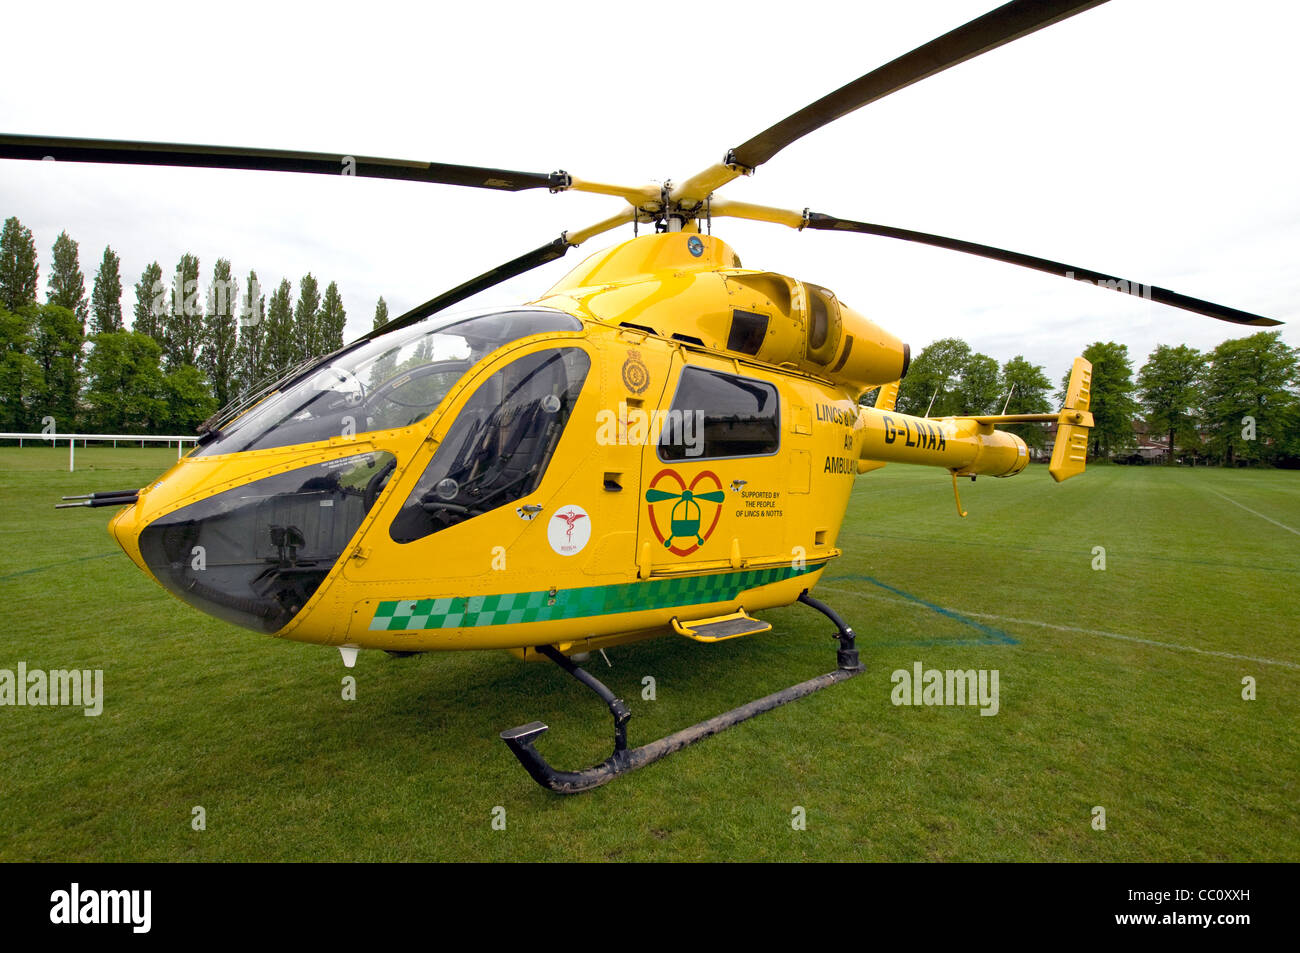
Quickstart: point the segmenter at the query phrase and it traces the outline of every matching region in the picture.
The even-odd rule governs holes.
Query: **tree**
[[[992,358],[981,353],[972,353],[968,359],[954,390],[959,414],[970,415],[996,413],[1000,408],[1002,395],[998,363]]]
[[[17,217],[11,217],[4,222],[3,229],[0,233],[0,307],[15,315],[28,305],[36,303],[39,279],[38,256],[32,232],[21,224]]]
[[[16,313],[0,306],[0,430],[11,432],[30,432],[36,430],[39,418],[34,416],[34,408],[43,386],[40,367],[31,355],[33,314],[37,306],[29,304]]]
[[[203,335],[203,316],[199,292],[199,258],[186,252],[179,261],[173,276],[170,300],[165,329],[162,336],[164,363],[169,371],[185,365],[197,366]]]
[[[294,323],[291,284],[284,278],[268,302],[263,343],[263,365],[266,371],[262,376],[281,375],[295,363]]]
[[[225,407],[234,395],[235,357],[237,342],[237,328],[235,310],[238,296],[237,280],[233,278],[229,259],[219,259],[215,264],[208,292],[203,339],[202,366],[212,387],[214,397],[219,407]]]
[[[1224,341],[1209,355],[1210,363],[1203,377],[1203,407],[1210,448],[1220,459],[1231,465],[1243,462],[1271,462],[1283,452],[1289,452],[1291,433],[1289,428],[1295,420],[1297,399],[1294,388],[1300,378],[1297,350],[1285,344],[1276,330]]]
[[[79,264],[78,244],[65,231],[60,233],[53,246],[53,257],[47,297],[47,303],[73,312],[84,335],[88,314],[84,277]]]
[[[79,408],[81,350],[84,340],[81,322],[74,311],[56,304],[33,306],[35,316],[30,353],[41,372],[41,386],[35,409],[35,416],[41,417],[54,416],[58,430],[73,433]]]
[[[907,374],[902,381],[896,407],[901,412],[919,416],[931,415],[938,417],[955,415],[961,412],[956,387],[960,382],[962,373],[971,356],[970,346],[958,338],[946,338],[935,341],[922,350],[912,361]]]
[[[989,413],[1000,407],[1000,385],[998,364],[994,359],[984,354],[973,352],[967,343],[957,338],[944,338],[931,343],[914,358],[901,384],[897,405],[898,411],[919,416],[943,417]]]
[[[156,261],[147,265],[135,287],[136,301],[133,312],[133,331],[151,336],[161,345],[163,342],[165,306],[165,287],[162,281],[162,268]]]
[[[238,338],[236,353],[236,385],[239,392],[246,392],[268,375],[264,366],[263,347],[266,323],[266,298],[260,292],[260,285],[256,272],[250,270],[240,311]]]
[[[1133,395],[1135,387],[1132,377],[1132,369],[1126,346],[1115,342],[1095,342],[1083,351],[1083,357],[1092,363],[1091,400],[1090,409],[1095,422],[1090,435],[1091,454],[1095,457],[1108,457],[1116,452],[1132,446],[1134,442],[1132,423],[1138,407]],[[1058,397],[1063,403],[1068,386],[1070,373],[1066,371]]]
[[[106,247],[98,270],[95,277],[91,298],[91,319],[90,330],[92,334],[111,333],[123,330],[123,318],[121,304],[122,287],[120,275],[120,260],[110,247]]]
[[[1031,414],[1048,413],[1054,410],[1048,398],[1053,388],[1042,367],[1030,362],[1018,354],[1002,366],[1000,376],[1000,388],[1007,414]],[[1036,424],[1009,425],[1008,429],[1022,437],[1028,445],[1038,448],[1045,444],[1045,433],[1042,427]]]
[[[321,300],[318,284],[314,276],[309,273],[301,279],[299,286],[299,297],[294,313],[294,364],[323,353],[323,347],[319,323]]]
[[[195,433],[200,425],[217,410],[216,401],[212,395],[207,381],[199,369],[189,364],[182,364],[168,372],[164,380],[164,392],[168,413],[164,423],[169,433],[180,434]]]
[[[388,322],[389,318],[389,310],[385,300],[381,295],[377,302],[373,322],[372,329],[378,329]]]
[[[1161,344],[1153,350],[1138,376],[1139,397],[1148,427],[1168,435],[1170,453],[1167,462],[1174,463],[1176,446],[1181,443],[1185,446],[1190,443],[1200,444],[1197,428],[1197,413],[1200,402],[1200,381],[1204,368],[1204,356],[1197,350],[1185,345],[1173,347]]]
[[[164,429],[168,417],[167,394],[160,366],[161,348],[157,341],[148,335],[130,331],[103,332],[96,337],[94,349],[86,362],[86,391],[84,395],[89,428],[100,433],[157,433]]]
[[[321,305],[318,323],[320,338],[318,343],[319,353],[331,353],[343,347],[346,322],[346,314],[341,296],[335,282],[331,281],[326,290]]]

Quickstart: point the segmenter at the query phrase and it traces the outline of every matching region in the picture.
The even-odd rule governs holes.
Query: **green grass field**
[[[77,449],[78,472],[67,474],[67,449],[0,449],[0,668],[103,668],[106,700],[99,718],[71,708],[0,708],[0,860],[470,860],[739,859],[1201,861],[1300,859],[1300,473],[1101,467],[1058,487],[1039,466],[1014,479],[963,484],[967,520],[957,519],[946,474],[892,466],[859,479],[836,559],[816,592],[856,628],[868,673],[721,734],[589,794],[562,799],[534,785],[497,737],[499,730],[539,718],[552,726],[539,748],[557,767],[579,768],[608,755],[609,718],[599,702],[551,666],[521,663],[503,653],[433,654],[404,659],[363,652],[356,669],[358,700],[343,701],[338,651],[277,641],[218,622],[180,604],[133,567],[104,530],[111,510],[52,510],[58,495],[141,485],[172,463],[175,450]],[[671,637],[614,650],[590,667],[631,705],[630,743],[639,744],[835,666],[830,626],[809,608],[767,612],[773,632],[710,646]],[[890,673],[919,661],[928,669],[996,669],[1000,674],[1000,713],[984,718],[975,707],[895,707]],[[657,701],[640,700],[644,675],[657,679]],[[206,809],[207,830],[191,829],[192,807]],[[1257,701],[1242,700],[1243,677],[1257,680]],[[1093,807],[1106,808],[1106,831],[1092,829]],[[805,808],[807,830],[792,829],[793,807]],[[1095,546],[1105,547],[1106,570],[1093,570]],[[491,826],[496,806],[506,808],[506,830]]]

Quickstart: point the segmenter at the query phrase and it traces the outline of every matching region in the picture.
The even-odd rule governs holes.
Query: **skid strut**
[[[605,761],[581,771],[558,771],[549,765],[533,745],[549,728],[543,722],[534,722],[502,732],[500,736],[535,781],[552,791],[564,794],[579,793],[602,785],[623,774],[661,759],[672,753],[760,714],[862,673],[865,669],[859,660],[854,633],[833,610],[804,591],[798,600],[822,613],[834,623],[839,644],[836,670],[789,687],[637,748],[627,749],[627,723],[632,715],[625,704],[606,686],[552,646],[539,646],[537,650],[595,693],[606,703],[614,719],[614,751]]]

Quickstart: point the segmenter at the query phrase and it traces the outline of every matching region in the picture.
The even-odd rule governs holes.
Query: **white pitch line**
[[[1293,534],[1300,536],[1300,531],[1275,520],[1234,500],[1215,490],[1209,489],[1209,492],[1260,518]]]
[[[1257,657],[1204,649],[1194,646],[1165,642],[1100,630],[1091,629],[961,610],[953,610],[970,617],[1012,624],[1027,625],[1075,633],[1092,635],[1168,649],[1262,664],[1273,665],[1300,670],[1300,663]],[[895,603],[903,606],[917,608],[917,603],[887,595],[822,585],[816,588]]]

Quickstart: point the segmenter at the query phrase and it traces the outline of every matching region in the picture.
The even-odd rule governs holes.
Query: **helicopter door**
[[[383,536],[367,544],[371,553],[360,565],[350,564],[347,571],[352,578],[384,582],[394,593],[380,598],[413,598],[445,590],[468,594],[508,590],[527,574],[537,552],[547,549],[547,519],[533,519],[537,514],[552,515],[552,497],[569,475],[562,461],[576,448],[590,443],[589,432],[566,434],[590,370],[591,360],[584,348],[552,345],[508,360],[479,381],[473,392],[449,411],[450,425],[439,423],[434,435],[442,434],[431,457],[416,464],[394,489],[389,510],[372,531]]]
[[[647,444],[643,457],[643,490],[638,542],[638,567],[641,577],[744,566],[783,558],[782,504],[784,472],[780,458],[780,397],[776,386],[747,368],[741,373],[734,362],[682,350],[678,371],[667,392],[673,395],[666,411],[660,411],[659,438]]]

